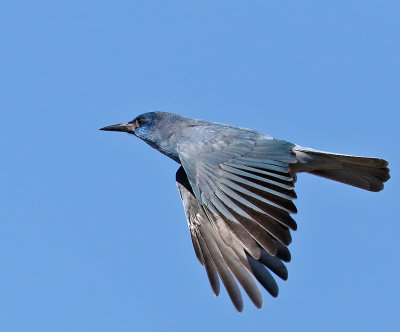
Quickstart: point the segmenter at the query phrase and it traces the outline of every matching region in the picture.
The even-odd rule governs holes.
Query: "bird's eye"
[[[142,124],[144,120],[142,119],[144,118],[139,118],[137,119],[136,120],[136,124],[135,122],[136,126],[136,127],[140,127]]]

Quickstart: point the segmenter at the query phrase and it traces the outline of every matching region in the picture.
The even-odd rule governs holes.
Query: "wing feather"
[[[241,294],[235,279],[236,278],[257,308],[261,308],[263,301],[261,293],[251,274],[252,274],[271,295],[277,296],[279,289],[268,268],[282,279],[287,279],[287,271],[285,266],[279,258],[280,252],[284,252],[282,257],[287,258],[286,252],[281,249],[288,249],[269,236],[268,232],[255,221],[250,220],[251,216],[244,210],[240,211],[244,216],[239,214],[220,201],[219,207],[232,218],[235,222],[227,218],[223,213],[213,212],[205,205],[201,205],[195,196],[184,170],[181,166],[177,173],[177,185],[182,199],[195,253],[200,263],[205,267],[210,284],[214,294],[218,296],[220,289],[219,279],[220,277],[236,309],[240,312],[243,308],[243,302]],[[239,235],[242,230],[251,238],[258,252],[258,260],[253,257],[240,238],[231,227],[242,227],[240,231],[236,230]],[[260,233],[256,236],[262,244],[268,238],[269,244],[275,250],[276,258],[259,246],[258,241],[253,240],[253,233]],[[216,200],[222,199],[226,202],[227,196],[215,197]],[[229,199],[236,209],[236,204],[233,200]]]
[[[206,224],[205,230],[209,232],[212,236],[222,255],[224,260],[229,268],[235,276],[257,308],[261,308],[263,302],[261,293],[257,285],[251,277],[245,267],[240,261],[232,249],[226,245],[218,234],[209,229],[212,225]]]
[[[221,253],[210,232],[205,229],[204,230],[199,226],[199,231],[205,248],[209,251],[211,257],[215,265],[219,275],[236,309],[240,312],[243,310],[243,300],[240,291],[234,278],[228,267],[225,262]]]
[[[262,169],[263,170],[272,171],[270,172],[275,172],[278,174],[283,175],[289,172],[289,167],[283,167],[268,163],[264,163],[263,161],[254,159],[246,158],[248,159],[243,158],[239,159],[234,159],[229,162],[238,165],[243,165]]]
[[[253,257],[260,258],[260,251],[259,247],[257,243],[246,228],[243,225],[236,221],[226,218],[217,211],[214,213],[209,213],[208,209],[204,205],[204,211],[208,212],[209,220],[214,224],[221,234],[224,234],[220,231],[231,231],[235,237],[239,239],[243,246]]]
[[[198,241],[199,247],[200,250],[203,258],[204,264],[209,281],[211,287],[215,296],[218,296],[220,292],[220,286],[217,269],[215,265],[209,250],[205,242],[197,230],[196,231],[196,237]]]
[[[273,297],[277,297],[279,292],[279,290],[278,286],[276,282],[272,276],[264,266],[259,262],[249,255],[248,254],[248,258],[249,264],[256,278],[263,286]]]
[[[273,255],[277,253],[277,249],[271,240],[275,239],[286,246],[291,243],[290,229],[294,230],[298,227],[289,214],[298,213],[293,201],[296,197],[294,189],[294,176],[290,170],[290,164],[296,162],[296,157],[293,151],[293,144],[264,136],[254,132],[223,127],[220,134],[213,127],[209,132],[202,127],[201,137],[197,140],[192,137],[186,138],[179,142],[177,149],[180,161],[185,170],[194,194],[201,205],[208,207],[215,214],[221,216],[230,229],[240,229],[242,234],[244,227],[257,244]],[[260,257],[258,252],[251,241],[247,244],[242,237],[242,242],[248,247],[253,246],[253,252],[249,252],[256,260]]]
[[[261,193],[257,189],[245,186],[247,185],[240,185],[228,179],[220,178],[219,181],[234,190],[241,195],[245,197],[246,196],[252,197],[261,202],[272,206],[280,209],[288,213],[295,213],[297,212],[292,202],[283,200],[281,206],[279,200],[276,196],[272,196],[265,193]]]
[[[286,248],[292,241],[290,230],[297,230],[297,225],[290,215],[297,212],[293,200],[297,198],[294,190],[295,174],[291,172],[291,163],[295,163],[297,159],[292,150],[294,145],[249,130],[225,127],[219,131],[214,127],[195,128],[177,144],[177,151],[182,167],[178,170],[177,180],[186,214],[190,227],[194,228],[192,240],[197,257],[205,267],[215,294],[217,273],[221,279],[237,310],[242,311],[243,303],[235,279],[236,278],[257,307],[262,307],[262,298],[256,285],[250,274],[254,276],[273,297],[278,295],[278,287],[270,271],[282,279],[287,280],[287,270],[282,261],[290,261],[290,251]],[[184,183],[184,188],[179,183]]]
[[[194,228],[189,226],[190,232],[193,248],[194,246],[195,253],[198,260],[200,264],[204,266],[205,263],[204,258],[200,245],[199,241]]]
[[[227,162],[223,164],[226,166],[230,166],[233,168],[245,170],[251,173],[255,174],[259,174],[277,179],[283,180],[288,182],[293,181],[293,177],[290,175],[282,175],[272,171],[271,169],[267,171],[263,169],[253,167],[234,163]]]
[[[230,173],[235,174],[244,178],[248,178],[269,184],[286,189],[291,190],[294,188],[294,185],[288,181],[288,183],[285,183],[277,181],[271,180],[270,178],[257,175],[253,173],[244,171],[230,166],[225,164],[220,164],[220,168]]]
[[[227,179],[229,179],[233,181],[242,185],[246,185],[248,187],[252,187],[261,191],[263,191],[270,194],[275,195],[287,200],[292,200],[296,198],[296,197],[293,190],[292,189],[288,190],[283,189],[277,190],[271,189],[271,185],[267,183],[265,183],[261,185],[254,181],[248,180],[246,178],[224,171],[220,171],[220,175]]]

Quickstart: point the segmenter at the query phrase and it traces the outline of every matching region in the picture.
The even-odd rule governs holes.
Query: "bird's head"
[[[141,138],[147,138],[150,134],[155,125],[158,121],[159,116],[154,112],[150,113],[146,113],[138,116],[131,121],[114,125],[104,127],[99,130],[108,131],[114,131],[125,132],[137,136]]]
[[[154,148],[175,160],[179,162],[178,159],[176,149],[177,142],[185,135],[187,129],[193,126],[193,120],[176,114],[164,112],[150,112],[137,116],[136,118],[129,122],[108,126],[100,129],[106,131],[117,131],[132,134],[138,137]]]

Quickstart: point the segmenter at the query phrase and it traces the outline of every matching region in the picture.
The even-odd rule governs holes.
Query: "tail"
[[[296,172],[306,172],[353,186],[366,190],[376,192],[380,191],[384,188],[384,184],[390,177],[389,173],[388,162],[382,159],[336,154],[296,146],[293,150],[297,157],[299,163],[293,164],[292,170]]]

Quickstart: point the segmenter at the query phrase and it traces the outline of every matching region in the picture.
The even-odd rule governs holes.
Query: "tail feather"
[[[384,188],[384,184],[390,177],[389,173],[388,162],[382,159],[345,155],[336,154],[305,148],[296,147],[294,150],[299,162],[294,165],[294,171],[301,172],[303,171],[346,184],[370,191],[376,192],[380,191]]]

